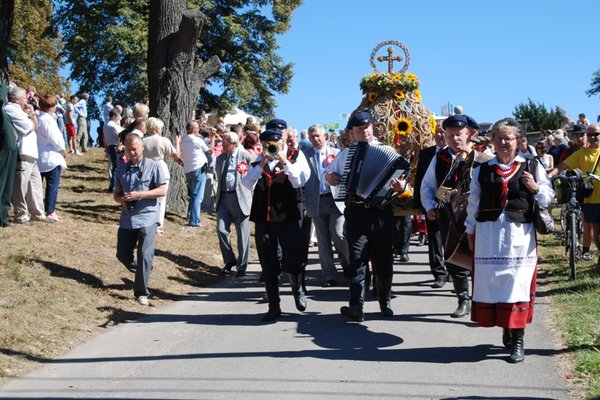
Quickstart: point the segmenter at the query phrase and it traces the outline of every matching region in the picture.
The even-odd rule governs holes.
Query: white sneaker
[[[149,300],[147,296],[138,296],[137,299],[138,303],[145,306],[149,306],[150,304]]]
[[[588,252],[587,252],[583,254],[582,257],[583,260],[592,260],[592,257],[590,253]]]

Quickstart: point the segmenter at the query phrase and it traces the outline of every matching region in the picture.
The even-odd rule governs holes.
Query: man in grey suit
[[[343,203],[334,201],[330,186],[323,176],[324,169],[328,166],[338,153],[338,149],[328,146],[323,127],[319,125],[311,125],[308,130],[309,139],[313,147],[305,152],[311,171],[310,177],[304,188],[304,199],[307,216],[313,219],[317,238],[319,257],[324,278],[327,286],[335,286],[337,282],[337,272],[334,262],[333,250],[331,245],[332,241],[339,256],[342,266],[348,266],[349,260],[348,247],[344,235],[344,226]]]
[[[253,156],[239,145],[239,136],[233,132],[228,132],[223,135],[223,153],[217,157],[215,169],[217,184],[216,204],[217,232],[221,251],[225,265],[222,271],[226,274],[230,274],[232,267],[236,266],[237,276],[245,276],[248,260],[249,250],[250,228],[249,218],[253,194],[252,190],[241,184],[242,178],[246,173],[254,160]],[[238,257],[236,258],[232,249],[230,236],[232,222],[236,225]]]

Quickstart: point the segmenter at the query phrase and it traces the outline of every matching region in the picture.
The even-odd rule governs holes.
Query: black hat
[[[479,124],[471,117],[465,114],[457,114],[449,117],[443,121],[442,126],[445,129],[449,127],[470,127],[475,129],[480,130]]]
[[[585,128],[579,125],[575,125],[571,133],[573,135],[584,135],[585,133]]]
[[[277,141],[281,139],[282,138],[282,134],[281,130],[277,129],[268,129],[266,130],[260,134],[260,138],[259,136],[260,141]]]
[[[283,129],[287,129],[287,122],[281,119],[271,119],[266,125],[266,129],[268,130],[273,129],[277,129],[281,130]]]
[[[372,122],[372,117],[370,113],[366,111],[362,111],[354,114],[349,120],[346,129],[350,129],[357,126],[363,126],[368,125]]]

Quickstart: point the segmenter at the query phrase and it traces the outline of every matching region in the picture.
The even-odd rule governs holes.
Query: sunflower
[[[395,81],[399,81],[402,80],[403,76],[403,74],[399,73],[395,73],[392,75],[392,79]]]
[[[396,136],[405,136],[409,134],[413,131],[413,126],[411,120],[407,118],[399,118],[393,127],[394,132]]]
[[[378,95],[376,92],[370,92],[367,97],[368,101],[371,103],[375,101],[377,99]]]
[[[431,128],[432,135],[435,135],[437,127],[437,122],[433,116],[434,115],[430,115],[429,118],[429,120]]]
[[[394,97],[399,101],[404,100],[406,96],[405,97],[405,93],[402,90],[398,89],[397,88],[394,92]]]
[[[422,102],[422,96],[419,89],[415,89],[417,90],[414,90],[414,93],[417,98],[419,102]]]
[[[416,75],[412,73],[408,72],[405,74],[406,78],[407,78],[411,80],[416,80],[418,79]]]

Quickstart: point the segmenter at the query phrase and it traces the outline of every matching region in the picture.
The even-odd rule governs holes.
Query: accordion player
[[[349,147],[344,168],[344,172],[341,176],[340,182],[334,194],[336,200],[351,203],[361,203],[367,206],[382,208],[391,202],[397,193],[391,187],[393,180],[404,178],[409,170],[411,164],[391,147],[360,141],[354,143]]]

